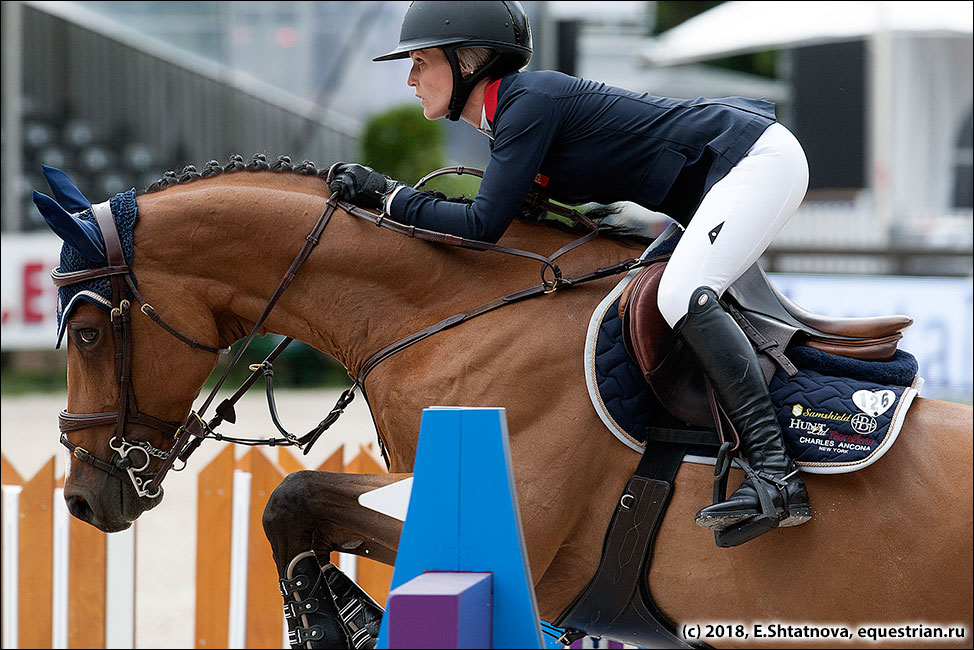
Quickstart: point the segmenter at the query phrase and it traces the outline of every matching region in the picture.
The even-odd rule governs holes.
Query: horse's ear
[[[107,259],[101,234],[96,224],[92,222],[82,220],[65,210],[57,201],[35,190],[33,194],[33,201],[38,210],[50,227],[62,240],[75,248],[83,257],[93,262],[106,262]]]
[[[91,204],[64,171],[42,164],[43,173],[58,204],[68,211],[74,213],[80,212],[91,208]]]

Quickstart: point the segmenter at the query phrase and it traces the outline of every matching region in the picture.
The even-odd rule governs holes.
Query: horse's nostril
[[[67,508],[71,515],[89,524],[93,515],[93,511],[84,498],[77,496],[71,496],[66,499]]]

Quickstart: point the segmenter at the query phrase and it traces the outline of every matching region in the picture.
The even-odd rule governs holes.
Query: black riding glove
[[[341,192],[341,199],[360,207],[383,211],[385,197],[400,184],[396,181],[375,171],[369,167],[354,163],[342,163],[335,168],[329,188],[332,193]]]

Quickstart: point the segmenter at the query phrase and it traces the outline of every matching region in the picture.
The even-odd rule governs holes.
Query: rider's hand
[[[332,193],[341,192],[341,199],[361,207],[380,211],[384,209],[383,203],[386,196],[398,186],[398,182],[373,170],[369,167],[354,163],[341,163],[335,168],[329,188]]]

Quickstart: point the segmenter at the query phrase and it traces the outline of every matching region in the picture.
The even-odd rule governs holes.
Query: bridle
[[[125,262],[123,250],[109,202],[92,205],[92,213],[102,233],[108,265],[101,268],[72,272],[52,271],[54,285],[62,287],[107,277],[111,287],[111,306],[110,317],[115,354],[115,375],[119,388],[118,411],[86,414],[72,413],[65,409],[59,414],[60,441],[77,458],[123,480],[128,477],[140,497],[155,498],[161,494],[160,481],[146,476],[152,457],[161,459],[166,472],[171,467],[179,449],[193,432],[202,432],[201,422],[194,411],[183,423],[165,421],[139,411],[132,383],[131,361],[132,357],[131,305],[126,293],[127,288],[139,303],[143,312],[163,323],[151,306],[143,300],[134,283],[131,269]],[[114,434],[109,444],[118,457],[111,462],[100,459],[86,449],[69,441],[67,434],[81,429],[103,425],[114,425]],[[175,444],[168,450],[159,449],[147,441],[126,440],[125,431],[128,424],[142,425],[160,432]],[[192,347],[221,355],[229,351],[200,343],[163,324],[166,329]]]
[[[131,267],[125,262],[123,250],[109,202],[93,205],[92,212],[103,237],[108,265],[101,268],[65,273],[55,270],[52,274],[53,283],[59,287],[105,278],[110,280],[112,297],[111,319],[115,354],[116,379],[119,385],[118,410],[112,413],[76,414],[63,410],[59,416],[60,441],[76,458],[120,479],[129,479],[139,497],[155,498],[161,495],[161,482],[192,438],[201,440],[207,436],[207,426],[201,415],[214,398],[232,369],[237,364],[278,300],[289,285],[317,242],[338,204],[338,195],[328,198],[323,213],[242,346],[198,412],[193,409],[182,423],[167,422],[139,412],[131,380],[132,335],[131,330],[131,305],[126,293],[127,288],[140,305],[140,310],[176,338],[193,348],[216,354],[227,354],[231,349],[209,346],[184,335],[166,323],[142,297],[136,288]],[[69,441],[66,434],[76,430],[106,424],[115,424],[115,433],[109,444],[118,457],[111,462],[102,460],[87,450]],[[169,450],[160,450],[147,441],[128,441],[125,436],[125,426],[129,423],[144,425],[159,431],[172,440]],[[153,457],[161,459],[163,464],[153,475],[147,471]],[[131,456],[136,451],[141,452],[141,459]]]
[[[166,421],[139,412],[132,384],[131,360],[132,356],[131,304],[127,292],[141,305],[139,310],[187,346],[214,354],[228,354],[231,349],[210,346],[189,338],[165,322],[138,292],[131,267],[126,262],[109,201],[91,207],[105,244],[107,267],[71,272],[52,271],[53,284],[60,287],[106,278],[110,281],[112,298],[110,315],[115,352],[115,375],[119,386],[118,411],[77,415],[64,409],[59,415],[60,441],[76,458],[124,481],[127,477],[140,497],[155,498],[161,495],[161,482],[168,472],[184,469],[187,458],[207,438],[248,445],[297,446],[307,452],[320,435],[334,423],[354,397],[355,388],[364,388],[365,378],[380,362],[419,341],[500,307],[650,264],[651,259],[631,259],[573,278],[565,278],[553,260],[597,236],[597,226],[581,214],[534,196],[532,206],[560,214],[589,227],[589,232],[548,256],[490,243],[470,240],[397,223],[383,216],[340,201],[339,193],[331,194],[321,215],[257,321],[199,410],[192,410],[182,423]],[[488,250],[542,261],[542,283],[499,298],[450,317],[395,342],[376,352],[359,368],[352,387],[344,392],[333,410],[315,429],[300,437],[286,431],[279,421],[273,395],[273,362],[293,339],[286,337],[261,364],[251,365],[252,374],[240,388],[216,408],[216,415],[207,424],[202,416],[315,246],[337,206],[349,214],[410,237],[475,250]],[[285,437],[257,440],[232,438],[213,432],[222,421],[235,422],[234,405],[262,374],[265,378],[271,420]],[[84,428],[114,424],[114,434],[109,444],[117,457],[107,462],[68,440],[67,434]],[[172,443],[167,450],[159,449],[147,441],[126,439],[125,429],[128,424],[142,425],[160,432]],[[415,185],[419,187],[433,177],[447,173],[483,175],[480,170],[452,166],[432,172]],[[148,470],[153,457],[163,462],[155,474]],[[337,163],[330,169],[326,180],[331,181]],[[182,466],[173,467],[178,459]]]

